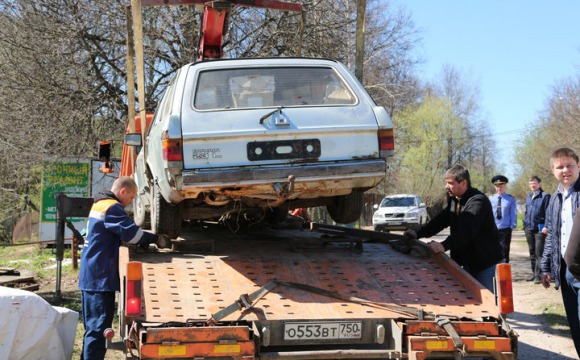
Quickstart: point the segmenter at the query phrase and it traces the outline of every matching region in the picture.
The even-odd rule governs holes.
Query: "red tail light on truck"
[[[142,280],[143,278],[142,263],[132,261],[127,263],[126,293],[125,316],[133,317],[141,315],[142,291]]]

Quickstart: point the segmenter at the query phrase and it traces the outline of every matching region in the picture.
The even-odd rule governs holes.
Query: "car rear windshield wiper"
[[[263,124],[265,120],[266,119],[273,115],[274,113],[279,112],[281,115],[282,113],[282,109],[286,106],[278,106],[275,110],[271,111],[264,115],[259,119],[259,124]]]

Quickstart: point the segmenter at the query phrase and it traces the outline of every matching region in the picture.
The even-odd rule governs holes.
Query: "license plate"
[[[166,346],[160,345],[158,349],[158,355],[161,356],[173,356],[186,355],[186,346],[184,345]]]
[[[360,339],[362,336],[362,322],[330,322],[314,323],[308,322],[306,323],[286,323],[284,329],[284,340],[327,340],[350,339]]]

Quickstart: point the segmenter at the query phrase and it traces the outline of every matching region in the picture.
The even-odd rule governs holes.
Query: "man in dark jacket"
[[[499,241],[498,232],[494,220],[490,201],[487,196],[471,186],[470,178],[468,170],[462,166],[456,164],[445,173],[446,190],[449,195],[447,207],[417,232],[410,230],[405,231],[405,236],[418,239],[432,236],[450,226],[450,235],[441,243],[433,241],[427,244],[434,253],[441,253],[450,250],[450,256],[454,260],[489,290],[493,292],[493,281],[496,265],[503,261],[503,253]]]
[[[106,340],[103,334],[104,330],[111,327],[115,308],[115,292],[120,290],[119,268],[119,248],[122,243],[137,244],[144,246],[157,242],[160,247],[167,247],[169,241],[165,236],[148,233],[139,228],[123,209],[132,202],[137,190],[137,186],[131,177],[120,177],[113,183],[111,191],[102,192],[100,197],[96,198],[89,215],[87,226],[86,244],[82,252],[79,276],[79,288],[81,292],[82,316],[85,329],[82,359],[89,360],[95,360],[104,359],[106,351]]]
[[[545,228],[545,217],[546,209],[549,203],[550,195],[543,191],[541,187],[541,179],[537,176],[532,176],[529,181],[530,192],[526,199],[525,213],[523,221],[525,234],[529,250],[532,274],[528,281],[533,281],[537,284],[541,284],[540,273],[540,264],[547,232],[547,228]]]
[[[556,289],[561,288],[562,297],[567,318],[576,350],[580,358],[580,303],[579,299],[580,293],[580,281],[573,276],[563,258],[567,251],[577,210],[580,205],[580,162],[577,153],[569,148],[559,148],[553,152],[550,161],[552,172],[559,183],[557,190],[551,197],[546,214],[547,235],[541,263],[541,280],[544,287],[549,289],[552,278]]]

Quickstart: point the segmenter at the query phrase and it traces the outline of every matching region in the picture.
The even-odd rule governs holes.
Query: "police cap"
[[[493,185],[499,185],[508,183],[508,178],[502,175],[497,175],[493,177],[491,181]]]

